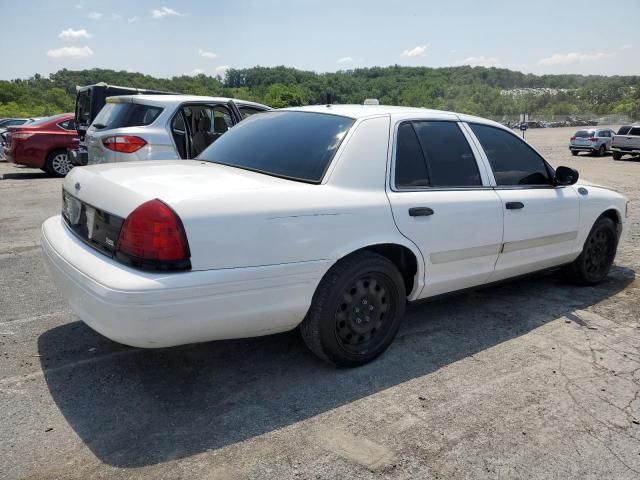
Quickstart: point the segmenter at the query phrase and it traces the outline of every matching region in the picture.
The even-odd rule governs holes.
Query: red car
[[[65,176],[72,166],[68,156],[67,149],[76,146],[78,136],[75,126],[74,113],[66,113],[60,115],[44,118],[22,126],[10,127],[4,151],[7,161],[13,163],[41,169],[53,176]]]

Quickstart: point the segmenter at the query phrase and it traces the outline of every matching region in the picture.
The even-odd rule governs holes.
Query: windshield
[[[580,138],[586,138],[594,136],[594,132],[592,129],[591,131],[585,130],[581,130],[577,132],[576,131],[575,137]]]
[[[355,119],[330,114],[293,111],[274,111],[251,116],[234,127],[205,150],[198,158],[202,160],[214,162],[286,178],[314,183],[319,183],[346,133],[353,124]]]

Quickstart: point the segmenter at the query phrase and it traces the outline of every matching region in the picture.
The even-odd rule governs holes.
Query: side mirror
[[[561,186],[572,185],[578,181],[579,177],[579,172],[572,168],[563,166],[559,166],[555,172],[554,183]]]

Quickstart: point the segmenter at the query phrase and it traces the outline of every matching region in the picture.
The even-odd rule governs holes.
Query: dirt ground
[[[49,280],[41,262],[38,241],[40,223],[60,210],[60,179],[48,179],[42,172],[0,164],[0,478],[59,479],[184,478],[203,479],[524,478],[639,479],[640,473],[640,291],[636,273],[640,268],[640,161],[614,162],[611,157],[570,156],[566,142],[575,129],[531,129],[526,136],[554,164],[578,167],[582,177],[625,193],[632,201],[632,229],[607,281],[595,288],[571,287],[555,274],[545,274],[410,307],[398,337],[385,356],[367,366],[352,370],[336,370],[315,359],[305,348],[297,333],[152,351],[122,347],[93,332],[74,315]]]

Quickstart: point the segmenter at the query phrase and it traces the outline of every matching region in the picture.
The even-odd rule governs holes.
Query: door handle
[[[506,209],[513,210],[521,209],[524,208],[524,204],[521,202],[507,202],[505,206],[506,206]]]
[[[428,207],[413,207],[409,209],[409,215],[414,217],[419,216],[429,216],[434,214],[434,210]]]

